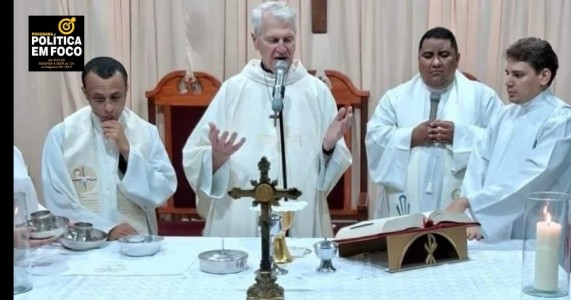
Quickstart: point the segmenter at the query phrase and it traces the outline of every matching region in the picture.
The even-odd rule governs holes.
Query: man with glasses
[[[127,73],[121,62],[109,57],[97,57],[87,63],[82,73],[83,92],[89,105],[72,114],[51,129],[45,141],[42,158],[42,185],[47,208],[57,215],[65,216],[76,222],[90,222],[96,228],[107,232],[109,240],[114,240],[124,236],[136,234],[156,234],[157,228],[155,209],[167,200],[176,190],[177,182],[174,169],[169,159],[156,127],[139,117],[125,106],[128,83]]]

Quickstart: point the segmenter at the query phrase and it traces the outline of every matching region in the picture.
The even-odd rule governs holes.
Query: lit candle
[[[538,222],[536,227],[537,231],[535,262],[534,286],[537,290],[548,291],[556,291],[558,288],[558,265],[560,241],[561,229],[561,225],[551,221],[551,216],[546,207],[544,207],[544,211],[545,221]]]

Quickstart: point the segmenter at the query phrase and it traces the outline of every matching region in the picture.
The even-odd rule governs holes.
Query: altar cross
[[[327,33],[327,0],[311,0],[311,4],[312,26],[312,33]]]
[[[249,190],[240,189],[235,187],[228,192],[229,196],[235,199],[246,197],[254,198],[253,206],[260,205],[261,215],[260,219],[261,237],[261,245],[262,255],[260,269],[256,278],[257,283],[250,287],[247,292],[248,296],[247,299],[283,299],[283,288],[275,283],[276,278],[271,274],[270,243],[270,237],[269,233],[270,227],[270,205],[279,205],[278,200],[282,198],[297,199],[302,193],[296,188],[290,188],[286,190],[276,189],[277,180],[270,181],[268,173],[270,168],[270,164],[266,157],[262,157],[258,164],[258,168],[260,171],[260,180],[251,180],[250,182],[254,188]]]

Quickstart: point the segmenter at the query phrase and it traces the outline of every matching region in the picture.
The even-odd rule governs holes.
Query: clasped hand
[[[413,147],[422,145],[435,143],[446,144],[453,144],[454,132],[454,123],[450,121],[436,120],[429,120],[419,124],[413,129],[412,134],[412,139],[411,146]]]
[[[118,150],[123,156],[125,160],[128,160],[130,146],[122,125],[119,121],[115,120],[107,120],[101,123],[104,136],[107,139],[114,141],[116,146],[117,146]]]
[[[324,150],[328,151],[334,148],[339,139],[343,137],[346,132],[351,128],[353,115],[353,110],[350,105],[347,110],[345,107],[340,108],[336,116],[329,126],[323,141],[323,146]]]

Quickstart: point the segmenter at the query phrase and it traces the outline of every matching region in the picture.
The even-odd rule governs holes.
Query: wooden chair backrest
[[[353,107],[353,111],[360,110],[360,119],[354,118],[354,122],[353,126],[357,126],[360,136],[354,137],[350,130],[345,136],[346,143],[353,154],[352,144],[355,139],[359,145],[359,161],[353,161],[352,166],[348,169],[329,195],[328,200],[332,219],[342,219],[363,220],[367,220],[367,207],[368,203],[367,194],[368,174],[367,167],[365,142],[366,126],[368,118],[368,103],[370,94],[369,91],[360,90],[355,86],[349,77],[339,71],[331,70],[323,70],[330,84],[331,91],[338,107]],[[352,192],[352,172],[356,171],[359,175],[359,184],[357,193]],[[355,193],[357,200],[357,208],[352,208],[352,198]],[[311,74],[315,75],[317,71],[309,70]],[[324,77],[319,79],[327,81]]]
[[[157,118],[161,112],[164,119],[159,123],[164,125],[164,141],[166,149],[176,172],[178,183],[177,190],[164,206],[158,207],[159,221],[163,215],[170,215],[173,220],[199,218],[196,211],[195,194],[186,179],[182,165],[182,149],[191,133],[220,87],[221,83],[216,77],[204,72],[194,72],[193,76],[186,76],[186,70],[177,70],[169,73],[162,78],[153,90],[148,91],[144,94],[148,100],[149,123],[158,124]]]

